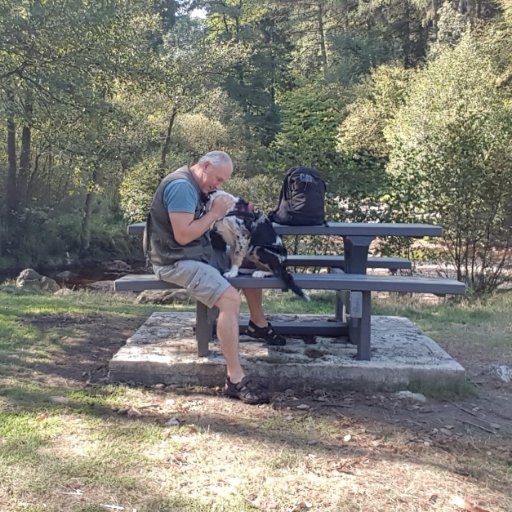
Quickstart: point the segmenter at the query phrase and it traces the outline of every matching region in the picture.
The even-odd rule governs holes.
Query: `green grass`
[[[448,298],[439,304],[427,304],[418,297],[393,297],[388,300],[375,300],[374,314],[404,316],[416,323],[428,334],[435,339],[448,342],[457,341],[468,345],[485,343],[493,347],[512,347],[512,342],[512,292],[496,294],[480,300],[452,299]]]

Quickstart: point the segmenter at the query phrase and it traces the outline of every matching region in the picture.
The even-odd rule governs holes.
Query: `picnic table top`
[[[282,225],[274,223],[274,227],[277,233],[281,235],[317,235],[352,236],[406,236],[410,237],[441,236],[443,232],[442,227],[437,225],[416,223],[362,223],[356,222],[352,223],[328,222],[327,225],[315,226],[296,226]],[[142,234],[145,226],[145,222],[130,224],[128,227],[128,234],[135,235]]]

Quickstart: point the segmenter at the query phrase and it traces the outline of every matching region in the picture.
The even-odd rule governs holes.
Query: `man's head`
[[[230,178],[233,171],[233,164],[229,155],[222,151],[211,151],[200,158],[196,164],[191,167],[192,172],[202,192],[207,193],[216,190],[221,187],[224,182]]]

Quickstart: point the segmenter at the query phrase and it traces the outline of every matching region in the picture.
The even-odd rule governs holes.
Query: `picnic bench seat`
[[[349,338],[357,345],[357,359],[370,360],[371,291],[393,292],[430,293],[438,295],[455,294],[464,294],[465,284],[451,279],[408,276],[376,276],[364,274],[348,274],[337,268],[335,272],[327,273],[292,273],[297,285],[303,289],[332,290],[339,292],[349,293],[349,306],[347,312],[349,318],[348,327]],[[116,280],[114,286],[115,291],[131,291],[138,292],[150,289],[171,289],[180,287],[169,283],[161,281],[153,274],[140,274],[138,275],[127,275]],[[212,317],[208,308],[198,301],[196,307],[196,338],[198,342],[198,356],[208,356],[208,344],[211,338],[212,328]],[[256,278],[249,276],[238,276],[227,280],[236,288],[283,289],[283,282],[275,277]],[[347,333],[347,324],[336,317],[335,321],[323,326],[317,324],[307,332],[304,325],[300,325],[300,329],[292,329],[304,335],[309,334],[339,336]],[[284,332],[281,325],[273,323],[275,330],[283,334],[287,334],[291,331]]]
[[[331,255],[287,255],[286,266],[309,266],[345,269],[345,259],[343,256]],[[397,257],[385,257],[375,256],[373,257],[368,257],[367,264],[367,268],[372,268],[387,269],[393,271],[402,269],[409,270],[413,267],[411,261],[405,258]]]

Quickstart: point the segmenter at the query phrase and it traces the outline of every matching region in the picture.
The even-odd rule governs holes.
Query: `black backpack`
[[[318,170],[313,168],[301,167],[293,167],[286,172],[281,190],[277,209],[269,213],[269,217],[273,222],[288,225],[321,225],[325,224],[325,199],[326,185]]]

